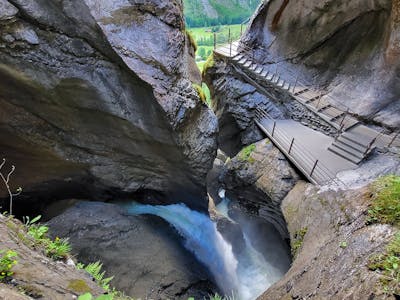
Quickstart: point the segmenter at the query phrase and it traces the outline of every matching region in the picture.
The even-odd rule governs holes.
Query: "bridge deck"
[[[345,170],[354,169],[358,166],[345,159],[336,155],[328,150],[334,139],[300,124],[292,120],[275,120],[263,118],[257,122],[262,131],[264,131],[274,143],[300,170],[310,181],[319,184],[323,184],[334,178],[338,172]],[[315,163],[318,159],[318,163],[312,175],[310,176]],[[274,130],[274,136],[271,135]],[[294,138],[293,146],[291,145]],[[274,121],[276,125],[274,129]]]

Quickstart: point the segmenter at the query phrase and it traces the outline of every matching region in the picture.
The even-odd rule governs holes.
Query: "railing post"
[[[322,97],[322,92],[320,92],[318,103],[316,107],[316,109],[319,109],[320,104]]]
[[[297,73],[296,78],[293,88],[293,93],[295,93],[295,89],[297,85],[298,81],[298,79],[299,75]]]
[[[368,154],[368,153],[371,149],[374,143],[376,142],[377,138],[378,137],[375,137],[368,146],[365,152],[364,151],[364,156]]]
[[[230,58],[232,55],[232,45],[231,34],[231,30],[229,26],[228,31],[228,42],[230,45]]]
[[[346,118],[348,114],[349,110],[348,108],[340,124],[341,128],[345,127],[344,126],[344,121]]]
[[[289,149],[288,154],[291,154],[291,152],[294,142],[295,139],[293,138],[290,145]]]
[[[320,160],[316,160],[316,161],[311,171],[309,176],[312,177],[313,174],[316,168],[319,161]]]
[[[216,48],[216,32],[214,32],[214,51]]]
[[[276,126],[276,121],[274,121],[272,133],[272,137],[274,137],[275,130]]]
[[[400,132],[396,132],[398,133],[396,134],[395,135],[391,141],[388,145],[387,147],[390,148],[391,146],[399,135],[400,133]]]

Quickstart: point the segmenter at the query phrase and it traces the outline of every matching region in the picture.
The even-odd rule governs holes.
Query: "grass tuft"
[[[395,294],[400,295],[400,232],[397,233],[391,243],[387,247],[384,253],[372,256],[368,266],[370,270],[376,271],[380,272],[381,278],[381,283],[384,293],[390,295]]]
[[[369,224],[376,223],[389,224],[400,228],[400,176],[390,175],[379,178],[374,184],[373,187],[374,196],[373,194],[373,200],[369,210],[368,211],[368,216],[367,223]]]

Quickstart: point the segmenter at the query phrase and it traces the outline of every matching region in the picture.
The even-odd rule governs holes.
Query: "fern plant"
[[[89,265],[85,266],[82,264],[78,264],[77,267],[79,269],[83,269],[91,275],[99,286],[100,286],[105,290],[108,292],[112,292],[112,290],[110,287],[110,283],[114,276],[105,278],[105,271],[102,271],[103,264],[99,261],[96,261],[98,262],[87,264]]]

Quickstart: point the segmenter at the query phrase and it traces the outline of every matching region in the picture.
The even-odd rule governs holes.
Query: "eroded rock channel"
[[[267,109],[273,118],[295,121],[335,140],[341,130],[276,87],[255,85],[225,57],[214,55],[203,72],[203,79],[211,89],[212,107],[206,106],[194,84],[201,84],[201,75],[195,64],[195,47],[185,29],[182,0],[120,1],[0,0],[0,150],[6,161],[3,171],[16,165],[9,188],[23,187],[23,193],[14,199],[13,214],[20,218],[41,214],[49,226],[51,238],[68,237],[75,258],[86,264],[101,260],[107,275],[114,276],[112,285],[132,297],[146,299],[204,299],[216,293],[240,300],[269,299],[383,299],[398,297],[399,290],[388,292],[382,288],[382,274],[368,268],[371,257],[382,254],[398,231],[397,224],[371,223],[368,214],[376,192],[376,178],[387,174],[400,175],[399,149],[396,141],[368,152],[361,164],[335,175],[340,184],[330,182],[320,186],[309,183],[299,168],[259,128],[255,120],[257,108]],[[264,68],[280,69],[283,79],[293,75],[324,91],[324,97],[337,100],[328,105],[347,106],[347,111],[364,126],[389,137],[395,137],[399,127],[399,1],[272,1],[262,2],[240,40],[241,45],[253,49],[253,57]],[[56,288],[45,286],[46,277],[32,283],[37,298],[77,297],[82,294],[59,281]],[[31,275],[22,268],[16,270],[13,286],[0,280],[0,297],[14,297],[19,284],[27,282]],[[46,261],[24,245],[24,263]],[[0,241],[0,247],[16,247],[20,244],[13,234]],[[14,225],[1,216],[0,233],[6,235]],[[10,209],[6,190],[0,190],[1,209]],[[52,271],[45,275],[54,277],[58,265],[46,262]],[[103,292],[89,284],[88,288],[97,295]],[[61,273],[71,266],[62,265]]]

